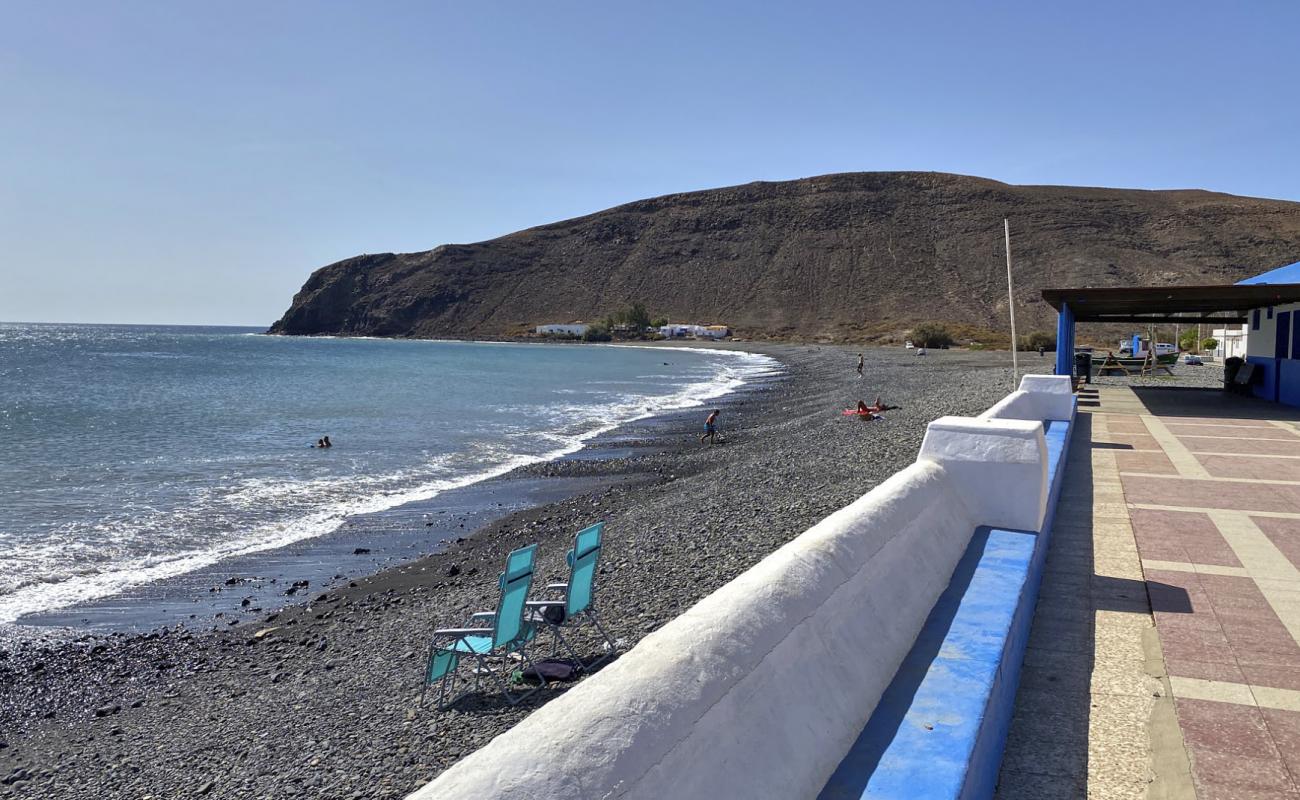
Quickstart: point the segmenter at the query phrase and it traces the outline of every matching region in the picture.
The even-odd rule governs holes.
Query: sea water
[[[383,510],[578,450],[587,439],[627,421],[707,402],[776,367],[765,357],[734,352],[631,347],[263,336],[248,328],[0,324],[0,621],[113,594],[132,586],[207,566],[224,558],[269,549],[331,532],[349,515]],[[322,450],[311,446],[327,434],[335,446]]]

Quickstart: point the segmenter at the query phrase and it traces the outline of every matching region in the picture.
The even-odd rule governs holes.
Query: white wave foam
[[[0,623],[9,623],[28,613],[57,609],[115,594],[139,585],[201,569],[225,559],[277,548],[333,532],[349,517],[388,510],[407,503],[425,501],[447,491],[497,477],[525,465],[552,460],[577,452],[591,439],[622,425],[669,411],[701,406],[742,386],[749,379],[780,371],[777,360],[757,354],[700,348],[682,348],[675,351],[724,355],[733,360],[710,379],[687,384],[669,395],[623,397],[606,405],[568,407],[563,418],[582,427],[576,432],[554,431],[532,432],[530,436],[556,442],[554,449],[531,455],[507,453],[489,467],[465,475],[423,481],[413,486],[390,488],[411,471],[376,476],[352,476],[291,482],[250,479],[225,498],[238,506],[256,507],[296,493],[327,494],[329,489],[360,484],[368,493],[330,503],[326,508],[289,520],[255,526],[244,534],[206,548],[165,554],[150,554],[125,560],[102,569],[89,566],[73,575],[28,576],[0,597]],[[426,473],[440,467],[438,458],[419,469]]]

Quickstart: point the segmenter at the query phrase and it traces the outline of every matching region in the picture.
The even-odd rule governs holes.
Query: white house
[[[1248,327],[1243,325],[1229,328],[1218,328],[1212,330],[1210,336],[1218,342],[1213,355],[1219,361],[1232,357],[1246,358],[1246,339]]]
[[[590,325],[583,323],[571,323],[569,324],[547,324],[537,326],[535,330],[537,334],[544,335],[564,335],[581,336],[586,333]]]

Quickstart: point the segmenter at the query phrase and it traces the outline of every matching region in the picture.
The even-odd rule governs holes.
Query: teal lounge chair
[[[564,599],[533,601],[526,603],[533,612],[529,619],[536,623],[545,624],[553,634],[552,656],[557,652],[559,644],[563,644],[566,650],[582,669],[590,669],[602,663],[616,652],[616,644],[601,625],[594,608],[594,582],[601,550],[604,522],[599,522],[575,534],[573,549],[566,556],[571,572],[569,582],[547,585],[550,591],[564,590]],[[588,624],[593,625],[604,640],[607,652],[587,666],[563,634],[564,630],[582,627]]]
[[[423,705],[428,688],[436,682],[439,686],[438,710],[444,710],[468,694],[478,691],[480,678],[483,674],[491,675],[510,704],[514,705],[547,684],[544,678],[539,686],[517,694],[510,693],[508,681],[514,662],[506,657],[515,651],[531,666],[532,662],[527,652],[527,646],[535,636],[536,627],[526,619],[528,593],[532,582],[536,545],[530,545],[511,552],[499,581],[501,592],[496,611],[475,613],[471,618],[468,627],[436,630],[430,645],[420,703]],[[459,667],[464,656],[472,656],[474,687],[448,698],[454,691]],[[497,669],[490,663],[489,658],[500,658],[504,664]]]

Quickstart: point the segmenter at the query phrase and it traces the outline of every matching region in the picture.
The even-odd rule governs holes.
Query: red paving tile
[[[1239,567],[1240,563],[1216,527],[1204,513],[1130,509],[1130,518],[1141,557],[1150,560],[1161,560],[1223,566]]]
[[[1253,521],[1272,542],[1287,558],[1293,566],[1300,568],[1300,520],[1259,517],[1253,517]]]
[[[1257,484],[1207,480],[1187,480],[1175,478],[1122,476],[1121,481],[1126,501],[1130,503],[1293,513],[1300,513],[1300,485]]]
[[[1145,435],[1149,435],[1149,430],[1145,424],[1141,419],[1131,418],[1113,417],[1107,421],[1107,428],[1112,433],[1125,433]]]
[[[1263,716],[1258,708],[1251,706],[1202,700],[1192,700],[1180,698],[1176,700],[1177,713],[1185,744],[1198,753],[1207,752],[1248,757],[1280,760],[1280,754],[1275,746]]]
[[[1186,659],[1172,662],[1166,657],[1166,667],[1169,675],[1174,676],[1224,682],[1245,683],[1247,679],[1235,663],[1219,663]]]
[[[1162,474],[1177,474],[1175,467],[1164,453],[1155,453],[1118,450],[1115,451],[1117,467],[1121,471],[1157,473]]]
[[[1166,425],[1173,424],[1211,424],[1221,426],[1254,427],[1262,427],[1268,424],[1265,420],[1227,417],[1162,416],[1160,418]]]
[[[1237,655],[1230,646],[1204,646],[1188,642],[1166,641],[1162,631],[1160,635],[1162,649],[1171,673],[1176,675],[1173,664],[1196,661],[1221,664],[1237,665]]]
[[[1197,454],[1196,457],[1213,477],[1252,478],[1270,480],[1291,480],[1300,481],[1300,459],[1214,455]],[[1138,470],[1121,467],[1121,470],[1134,471]]]
[[[1155,439],[1148,434],[1140,434],[1113,432],[1104,438],[1110,441],[1100,444],[1107,449],[1116,449],[1124,445],[1132,449],[1157,451],[1161,449]],[[1098,442],[1094,442],[1094,449],[1098,446]]]
[[[1281,791],[1246,789],[1230,784],[1201,783],[1198,787],[1198,800],[1300,800],[1300,791],[1283,790]]]
[[[1300,437],[1294,433],[1272,425],[1261,427],[1244,428],[1237,426],[1230,428],[1214,425],[1198,425],[1166,422],[1166,427],[1177,436],[1217,437],[1230,438],[1271,439],[1291,441],[1300,446]]]
[[[1274,709],[1261,709],[1262,715],[1272,738],[1282,757],[1283,762],[1291,773],[1293,780],[1300,780],[1300,712]]]
[[[1258,440],[1183,436],[1178,438],[1186,447],[1195,452],[1229,453],[1271,455],[1300,455],[1300,442],[1280,440]]]
[[[1238,792],[1295,792],[1296,787],[1260,711],[1253,706],[1211,701],[1180,699],[1174,702],[1178,710],[1178,722],[1183,731],[1183,743],[1191,757],[1193,774],[1202,800],[1212,792],[1230,790]]]

